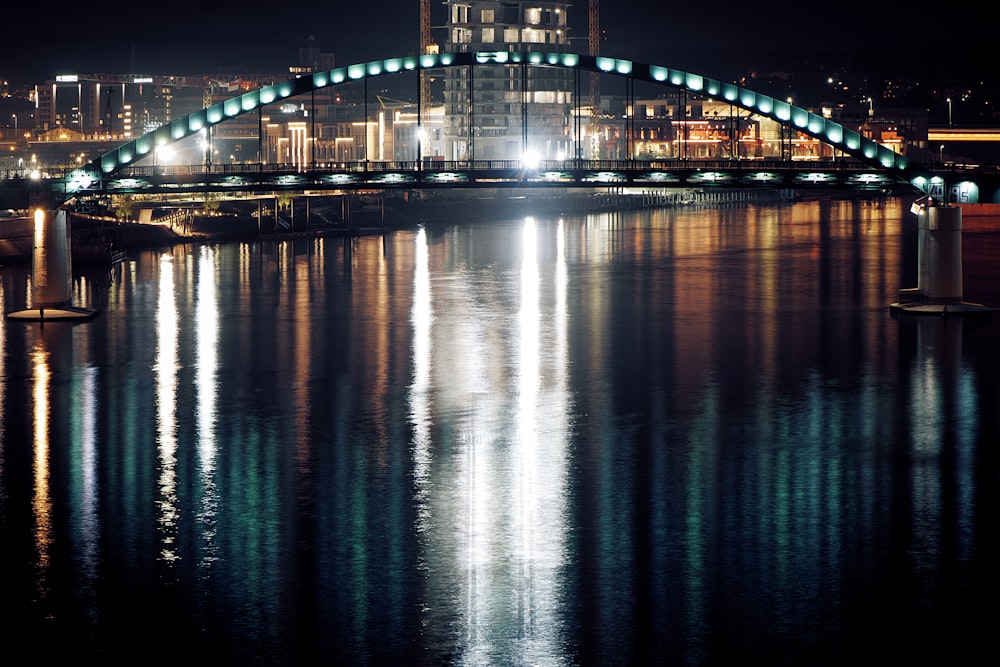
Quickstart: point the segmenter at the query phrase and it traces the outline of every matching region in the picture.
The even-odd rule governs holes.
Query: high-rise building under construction
[[[521,159],[530,154],[544,160],[574,157],[571,111],[574,105],[572,75],[564,69],[488,62],[476,65],[471,72],[464,68],[449,68],[445,74],[445,121],[444,134],[446,159]],[[569,52],[568,2],[529,0],[446,0],[448,13],[445,52]]]

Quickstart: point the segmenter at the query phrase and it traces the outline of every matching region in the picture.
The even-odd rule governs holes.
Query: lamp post
[[[17,144],[18,126],[18,119],[16,113],[14,113],[10,116],[14,119],[15,135],[15,145]]]
[[[952,127],[952,99],[947,97],[948,111],[948,121],[949,127]]]

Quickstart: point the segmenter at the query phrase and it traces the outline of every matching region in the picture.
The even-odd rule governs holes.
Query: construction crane
[[[380,105],[383,110],[398,110],[409,109],[413,107],[415,103],[396,99],[380,95],[375,95]]]
[[[420,0],[420,55],[429,53],[432,43],[430,33],[430,0]],[[430,88],[429,77],[425,76],[421,76],[419,93],[421,106],[425,108],[429,105],[430,99]]]
[[[589,49],[591,57],[599,55],[600,30],[599,27],[599,0],[589,0]],[[595,72],[591,74],[590,99],[592,114],[597,115],[599,104],[599,81],[598,74]]]

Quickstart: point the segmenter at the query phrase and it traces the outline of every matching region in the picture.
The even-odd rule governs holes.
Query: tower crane
[[[420,23],[420,55],[428,53],[431,45],[430,26],[430,0],[420,0],[420,13],[419,17]],[[429,79],[425,76],[421,76],[419,93],[421,106],[425,108],[429,105],[430,99],[430,92]]]
[[[600,30],[599,27],[599,0],[589,0],[589,55],[594,56],[599,55]],[[599,83],[598,74],[595,72],[591,74],[590,98],[590,102],[592,113],[596,116],[598,110],[600,97],[599,92]]]

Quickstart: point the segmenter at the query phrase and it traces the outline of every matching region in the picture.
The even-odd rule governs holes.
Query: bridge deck
[[[581,187],[609,186],[653,188],[736,187],[848,188],[862,190],[879,190],[908,185],[889,174],[876,172],[870,165],[848,158],[834,160],[806,161],[738,159],[728,160],[635,160],[595,161],[574,160],[552,161],[526,166],[519,161],[487,160],[452,162],[435,161],[359,162],[311,165],[307,168],[258,164],[240,164],[128,167],[102,181],[88,184],[87,194],[144,194],[200,192],[244,192],[408,188]],[[63,182],[60,176],[52,179],[55,189]]]

